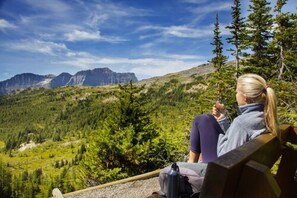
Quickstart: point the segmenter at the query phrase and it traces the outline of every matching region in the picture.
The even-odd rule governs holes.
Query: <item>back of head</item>
[[[251,103],[257,103],[262,104],[264,105],[264,109],[266,126],[268,130],[276,135],[278,135],[277,113],[275,112],[277,111],[276,106],[276,96],[274,90],[268,86],[264,78],[256,74],[245,74],[241,76],[240,76],[237,81],[237,87],[247,98],[250,104]]]

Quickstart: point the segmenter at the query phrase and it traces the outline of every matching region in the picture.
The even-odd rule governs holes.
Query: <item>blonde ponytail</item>
[[[279,136],[278,131],[277,112],[276,96],[274,91],[272,88],[268,87],[263,91],[266,92],[266,98],[264,110],[265,114],[265,121],[267,129],[274,134],[278,136]]]
[[[268,86],[266,82],[261,76],[254,74],[246,74],[239,77],[237,82],[240,89],[246,96],[250,101],[252,103],[256,103],[263,104],[264,106],[264,118],[267,130],[276,135],[279,136],[278,131],[277,113],[276,100],[276,96],[274,90]]]

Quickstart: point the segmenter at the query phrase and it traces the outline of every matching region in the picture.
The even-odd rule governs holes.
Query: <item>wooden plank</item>
[[[280,127],[282,140],[285,142],[290,142],[294,144],[297,144],[297,127],[294,127],[290,125],[286,124],[285,125],[281,125]]]
[[[267,166],[271,167],[279,157],[280,153],[281,144],[278,138],[270,134],[264,134],[250,141],[234,150],[227,153],[216,160],[208,164],[208,165],[200,196],[202,198],[235,197],[235,190],[237,187],[241,173],[245,164],[250,160],[254,160]]]
[[[289,141],[295,144],[297,143],[297,128],[294,128],[290,125],[288,124],[284,124],[280,126],[280,130],[281,136],[282,141],[285,142]]]
[[[297,197],[297,182],[295,177],[297,166],[297,151],[290,147],[286,146],[284,146],[282,156],[277,173],[275,177],[282,191],[281,197]],[[289,142],[296,144],[297,140],[297,128],[290,127],[282,131],[282,132],[286,138],[286,141]]]
[[[242,173],[237,190],[236,195],[235,197],[240,198],[262,197],[276,198],[280,197],[281,193],[281,190],[275,179],[271,173],[269,168],[268,167],[257,162],[250,160],[245,166]]]

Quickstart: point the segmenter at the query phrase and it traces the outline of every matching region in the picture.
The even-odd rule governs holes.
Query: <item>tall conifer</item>
[[[278,80],[288,79],[292,80],[297,77],[293,75],[297,73],[297,37],[296,33],[297,29],[297,14],[289,13],[283,13],[282,10],[283,6],[287,4],[287,0],[278,0],[274,9],[276,13],[275,22],[276,23],[275,34],[273,42],[273,45],[276,49],[277,64],[278,74]]]
[[[218,14],[216,14],[216,21],[214,25],[214,36],[213,41],[211,44],[215,46],[214,50],[212,50],[212,51],[215,56],[215,57],[211,59],[211,64],[212,62],[216,70],[217,71],[219,72],[221,68],[225,63],[227,59],[227,57],[223,55],[223,47],[222,38],[220,35],[221,33],[219,23]]]
[[[154,159],[158,150],[158,145],[152,143],[159,135],[159,133],[156,128],[150,117],[150,112],[152,109],[147,109],[147,101],[143,92],[144,86],[137,87],[131,83],[124,85],[119,85],[119,92],[115,93],[116,99],[113,110],[110,112],[103,129],[100,130],[100,135],[94,136],[90,141],[90,146],[88,147],[81,163],[82,170],[87,179],[100,183],[101,182],[105,182],[149,171],[157,167],[151,165],[158,159]]]
[[[232,35],[232,37],[227,38],[227,42],[232,44],[234,47],[233,49],[229,49],[229,50],[234,57],[235,55],[235,59],[236,77],[237,78],[239,74],[238,75],[239,66],[240,56],[242,52],[243,46],[243,42],[245,35],[245,26],[244,19],[245,18],[241,17],[241,10],[240,6],[241,6],[240,0],[234,0],[234,4],[232,7],[232,20],[231,25],[226,27],[228,30],[229,28]]]
[[[248,15],[247,22],[247,30],[248,36],[246,42],[248,47],[250,47],[252,54],[248,57],[247,64],[250,67],[246,69],[249,72],[257,73],[266,77],[270,76],[272,73],[272,69],[271,56],[268,47],[270,41],[272,37],[272,25],[273,23],[272,16],[270,13],[272,7],[269,7],[270,3],[265,0],[250,0],[249,10],[250,14]]]

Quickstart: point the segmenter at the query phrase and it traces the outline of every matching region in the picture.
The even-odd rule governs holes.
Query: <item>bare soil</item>
[[[71,193],[63,195],[66,198],[145,198],[151,195],[152,193],[160,190],[158,177],[155,177],[151,178],[142,180],[138,180],[121,184],[118,184],[103,188],[97,189],[98,188],[87,189],[83,191],[78,191]]]

